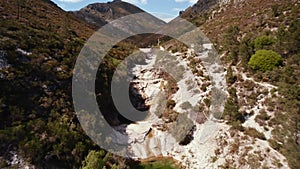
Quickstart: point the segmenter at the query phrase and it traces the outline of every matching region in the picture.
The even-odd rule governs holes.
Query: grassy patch
[[[176,163],[174,160],[170,159],[160,159],[156,160],[153,160],[145,162],[141,162],[143,163],[137,165],[131,166],[131,169],[180,169],[181,167],[177,164]]]

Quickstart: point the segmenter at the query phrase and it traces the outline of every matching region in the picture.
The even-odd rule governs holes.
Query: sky
[[[122,0],[128,2],[137,6],[145,11],[150,13],[163,20],[168,22],[179,15],[179,11],[184,10],[190,6],[191,6],[197,2],[197,0]],[[78,10],[88,5],[89,4],[99,2],[105,2],[114,1],[112,0],[51,0],[63,9],[67,11],[71,11]]]

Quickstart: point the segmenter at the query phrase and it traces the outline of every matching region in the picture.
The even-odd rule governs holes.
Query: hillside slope
[[[300,67],[299,57],[300,41],[299,37],[300,31],[300,6],[299,1],[295,0],[282,1],[272,0],[246,0],[224,1],[215,1],[209,2],[205,0],[199,0],[197,4],[185,11],[181,12],[181,16],[199,26],[214,44],[219,53],[227,71],[227,81],[229,88],[230,97],[226,104],[223,119],[232,125],[232,131],[241,131],[248,134],[257,130],[261,138],[267,139],[272,148],[281,153],[286,157],[291,168],[297,168],[300,166],[299,159],[300,145],[299,132],[299,121],[300,117],[299,110],[299,89],[300,81],[299,77]],[[266,50],[274,52],[283,57],[283,63],[279,66],[275,68],[254,68],[250,63],[250,59],[256,54],[260,52],[266,52]],[[261,59],[260,63],[266,62]],[[216,159],[221,157],[217,155]],[[228,166],[231,166],[229,161]]]
[[[61,9],[55,4],[49,0],[44,0],[42,1],[36,1],[38,2],[33,1],[27,2],[29,1],[1,1],[1,8],[0,12],[2,21],[17,21],[22,24],[30,26],[34,28],[43,28],[61,34],[66,34],[68,30],[66,29],[72,29],[73,33],[80,37],[85,38],[85,39],[92,35],[94,31],[94,27],[90,26],[86,23],[79,20],[73,15],[66,12]]]
[[[71,13],[65,12],[49,0],[19,1],[6,1],[0,1],[0,91],[1,89],[0,99],[0,168],[11,167],[22,168],[26,167],[35,168],[79,168],[89,152],[99,151],[102,158],[106,153],[93,143],[85,134],[77,120],[72,103],[71,90],[71,83],[74,64],[79,53],[85,41],[95,32],[96,28],[80,20]],[[116,163],[122,163],[119,165],[125,165],[122,158],[113,158],[109,155],[107,155],[109,162],[105,163],[106,166],[110,166]],[[134,46],[122,44],[122,50],[130,53]],[[118,58],[126,54],[120,52],[118,44],[116,47]],[[108,65],[103,65],[108,69],[113,69]]]
[[[102,167],[111,168],[115,167],[124,168],[131,166],[141,168],[139,162],[113,155],[101,149],[86,135],[78,121],[72,103],[72,78],[75,61],[85,42],[95,31],[98,27],[79,19],[72,13],[64,11],[49,0],[21,1],[8,1],[0,1],[0,85],[0,164],[0,168],[79,168],[83,166],[95,168],[90,158],[98,160]],[[104,80],[97,86],[106,87],[117,64],[136,49],[134,45],[123,42],[114,46],[103,61],[99,74],[99,79]],[[118,114],[110,112],[109,108],[104,107],[108,113],[108,117],[111,123],[121,123]],[[98,99],[105,104],[109,99],[109,93],[105,93],[106,88],[100,88],[103,95]],[[154,165],[165,166],[164,162],[158,162]],[[145,162],[142,166],[149,166]],[[167,161],[172,165],[173,161]]]

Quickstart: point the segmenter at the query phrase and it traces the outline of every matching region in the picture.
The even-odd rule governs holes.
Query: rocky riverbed
[[[205,103],[212,97],[216,98],[214,90],[225,92],[218,97],[224,97],[224,94],[227,89],[225,78],[226,73],[223,69],[221,64],[217,62],[212,64],[208,61],[209,53],[205,48],[210,49],[212,44],[204,44],[204,49],[202,53],[196,53],[191,49],[184,53],[170,53],[163,48],[157,49],[140,49],[142,53],[146,53],[146,64],[141,65],[137,65],[131,70],[135,77],[132,81],[132,85],[143,98],[150,109],[146,119],[127,125],[122,125],[115,128],[119,131],[122,131],[128,138],[130,157],[141,160],[156,157],[170,157],[180,162],[186,168],[217,168],[221,166],[225,166],[229,161],[236,166],[243,167],[250,166],[246,163],[242,163],[240,158],[242,153],[260,152],[261,155],[269,155],[260,163],[271,168],[276,168],[276,161],[281,163],[284,168],[288,168],[287,162],[283,156],[269,146],[267,141],[259,140],[247,136],[242,132],[233,133],[229,126],[222,121],[216,119],[215,111],[219,112],[223,111],[222,106],[224,102],[213,103],[215,100],[210,101],[210,104]],[[161,111],[163,111],[161,104],[166,103],[161,101],[161,93],[166,92],[166,87],[170,82],[161,76],[162,69],[156,68],[162,63],[168,63],[168,58],[162,58],[160,51],[173,57],[173,69],[169,67],[167,71],[176,79],[176,84],[177,88],[176,92],[166,97],[167,101],[172,100],[172,112],[178,113],[175,119],[171,120],[164,118]],[[238,151],[232,151],[233,146],[238,143]],[[242,158],[249,160],[254,157],[249,155]],[[179,75],[174,74],[173,70],[179,71]],[[246,121],[247,127],[252,125]],[[191,63],[197,62],[196,66]],[[184,140],[187,143],[183,144]]]

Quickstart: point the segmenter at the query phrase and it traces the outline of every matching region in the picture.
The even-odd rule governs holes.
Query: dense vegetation
[[[77,19],[73,15],[63,11],[50,1],[46,0],[28,1],[17,0],[15,1],[1,1],[0,39],[0,49],[1,59],[6,60],[8,64],[0,70],[0,138],[0,168],[10,167],[6,160],[11,158],[13,154],[8,152],[15,152],[27,162],[41,168],[81,168],[123,168],[127,168],[134,164],[141,169],[147,167],[131,160],[115,156],[99,148],[83,131],[76,117],[72,103],[71,92],[71,84],[73,67],[76,59],[86,39],[95,31],[93,27]],[[98,78],[108,81],[116,65],[127,55],[133,51],[135,46],[121,43],[114,47],[103,62]],[[101,101],[106,100],[107,92],[103,97],[97,98]],[[101,87],[107,87],[107,83],[100,83]]]
[[[5,19],[1,19],[0,49],[5,55],[8,62],[11,65],[8,69],[0,71],[4,78],[1,78],[1,115],[0,138],[1,142],[0,153],[4,158],[10,158],[9,151],[16,151],[28,161],[41,167],[52,167],[50,165],[64,167],[79,167],[82,161],[90,149],[97,149],[97,147],[84,133],[77,121],[72,105],[70,91],[73,65],[76,57],[82,47],[84,40],[93,30],[74,18],[69,18],[69,23],[65,23],[64,17],[68,19],[68,14],[61,11],[50,2],[46,1],[37,1],[30,6],[26,3],[22,1],[16,1],[9,3],[6,1],[1,1],[2,12],[1,17],[8,17]],[[61,18],[56,19],[50,14],[42,11],[50,11],[61,15]],[[76,32],[72,30],[79,26],[83,26],[82,32]],[[1,157],[1,168],[7,165],[5,161]],[[48,18],[54,22],[46,27]],[[65,25],[60,28],[59,25]]]
[[[266,72],[264,71],[272,70],[277,67],[281,65],[282,65],[283,59],[280,55],[275,52],[271,50],[257,50],[255,54],[251,56],[250,60],[248,63],[251,68],[255,70],[260,70]]]

